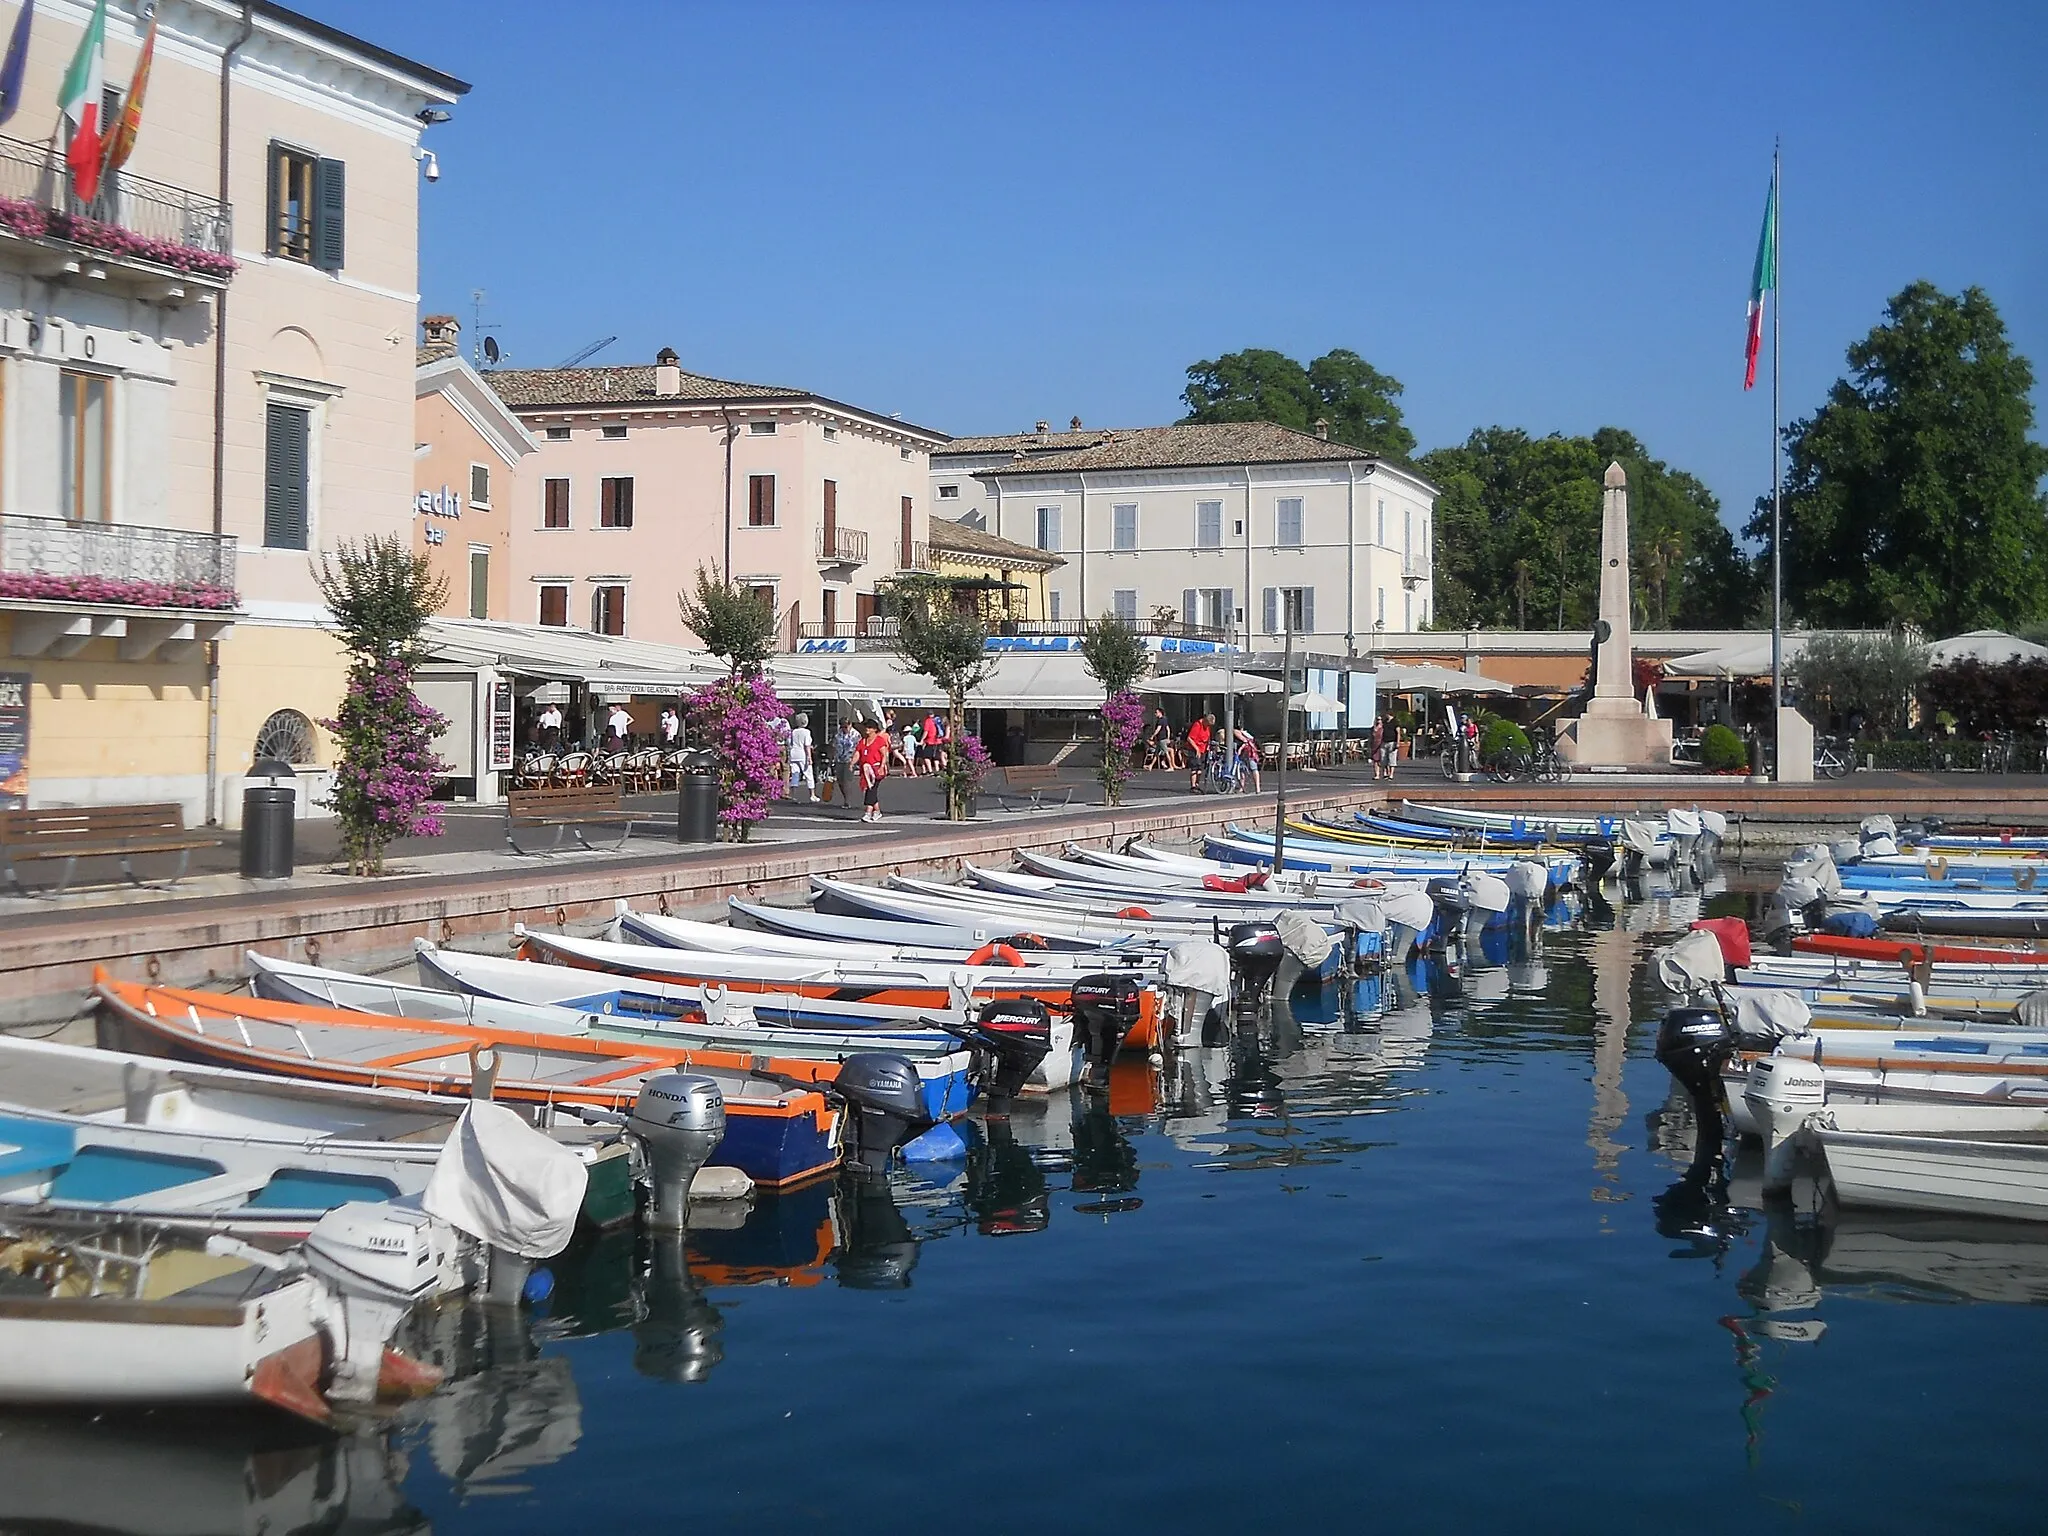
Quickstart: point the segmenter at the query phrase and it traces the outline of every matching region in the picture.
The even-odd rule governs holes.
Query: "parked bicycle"
[[[1853,744],[1843,738],[1824,736],[1817,739],[1814,760],[1815,771],[1822,776],[1831,779],[1840,779],[1853,769]]]

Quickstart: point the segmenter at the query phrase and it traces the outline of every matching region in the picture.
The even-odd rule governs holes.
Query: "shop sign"
[[[508,771],[515,766],[513,688],[509,679],[492,682],[489,692],[489,745],[488,749],[489,771]]]
[[[28,673],[0,672],[0,809],[19,809],[25,807],[29,789],[28,751],[29,741],[29,697],[31,678]]]

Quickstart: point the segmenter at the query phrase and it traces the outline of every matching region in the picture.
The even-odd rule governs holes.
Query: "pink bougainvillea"
[[[1127,690],[1121,690],[1108,696],[1101,710],[1103,723],[1102,760],[1098,773],[1109,805],[1121,805],[1124,786],[1131,773],[1132,753],[1142,733],[1144,722],[1144,706],[1138,695]]]
[[[208,583],[166,583],[97,577],[27,573],[0,573],[0,597],[23,599],[115,604],[134,606],[216,610],[233,610],[239,603],[236,591]]]
[[[52,238],[194,274],[225,279],[237,271],[237,263],[229,256],[179,242],[145,236],[116,224],[44,207],[33,200],[0,198],[0,227],[29,238]]]
[[[721,785],[719,819],[738,840],[746,840],[751,825],[765,818],[771,801],[782,797],[787,783],[782,764],[782,741],[773,728],[775,721],[790,719],[791,709],[779,699],[771,681],[760,673],[741,668],[731,676],[697,691],[685,700],[691,735],[711,748],[718,759]]]
[[[353,664],[339,715],[319,723],[336,737],[338,752],[331,800],[352,874],[380,874],[385,848],[394,838],[442,835],[443,828],[437,814],[429,808],[436,778],[449,770],[433,750],[433,742],[448,723],[446,717],[422,703],[411,689],[411,666],[402,658],[362,659]]]

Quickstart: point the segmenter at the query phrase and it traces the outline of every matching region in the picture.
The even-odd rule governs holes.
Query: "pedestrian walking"
[[[1202,788],[1202,777],[1213,728],[1213,718],[1205,714],[1192,722],[1187,733],[1189,752],[1188,766],[1191,774],[1191,792],[1200,792]]]
[[[1370,742],[1371,780],[1380,781],[1384,775],[1382,766],[1387,735],[1387,722],[1383,716],[1376,716],[1372,728]]]
[[[857,760],[860,741],[860,732],[852,718],[844,718],[834,740],[832,767],[839,800],[850,812],[855,808],[857,795]]]
[[[857,760],[863,807],[862,821],[866,823],[879,823],[882,819],[880,786],[889,769],[890,752],[889,737],[878,722],[864,719]]]
[[[806,713],[798,713],[789,736],[788,792],[792,800],[799,785],[804,788],[810,803],[816,803],[817,789],[813,759],[814,747]]]

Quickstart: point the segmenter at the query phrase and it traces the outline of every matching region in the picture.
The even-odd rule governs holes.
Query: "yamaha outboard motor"
[[[878,1177],[885,1176],[895,1151],[936,1123],[927,1110],[922,1083],[914,1063],[898,1055],[868,1051],[846,1057],[829,1089],[841,1102],[845,1123],[841,1131],[845,1166],[857,1172]]]
[[[1466,920],[1472,910],[1469,899],[1456,879],[1440,878],[1429,882],[1426,889],[1438,913],[1438,931],[1447,939],[1462,934]]]
[[[896,1203],[891,1187],[885,1178],[861,1178],[841,1187],[838,1200],[839,1240],[833,1261],[838,1282],[842,1287],[863,1290],[896,1290],[910,1287],[910,1273],[917,1263],[920,1244]]]
[[[626,1124],[626,1132],[640,1150],[647,1190],[646,1219],[657,1230],[681,1230],[687,1225],[690,1190],[698,1173],[722,1140],[726,1118],[722,1091],[714,1079],[676,1072],[662,1074],[644,1082]]]
[[[1127,974],[1101,973],[1076,979],[1071,988],[1073,1016],[1082,1033],[1089,1076],[1093,1081],[1107,1081],[1108,1070],[1126,1036],[1142,1021],[1143,989],[1138,980]]]
[[[973,1076],[985,1099],[988,1116],[1007,1116],[1010,1104],[1052,1048],[1052,1023],[1050,1013],[1043,1001],[1029,998],[998,998],[985,1003],[971,1023],[934,1022],[973,1050]]]
[[[1271,922],[1240,922],[1228,929],[1226,948],[1229,956],[1238,1008],[1243,1011],[1254,1009],[1262,1002],[1270,989],[1285,952],[1277,927]]]

